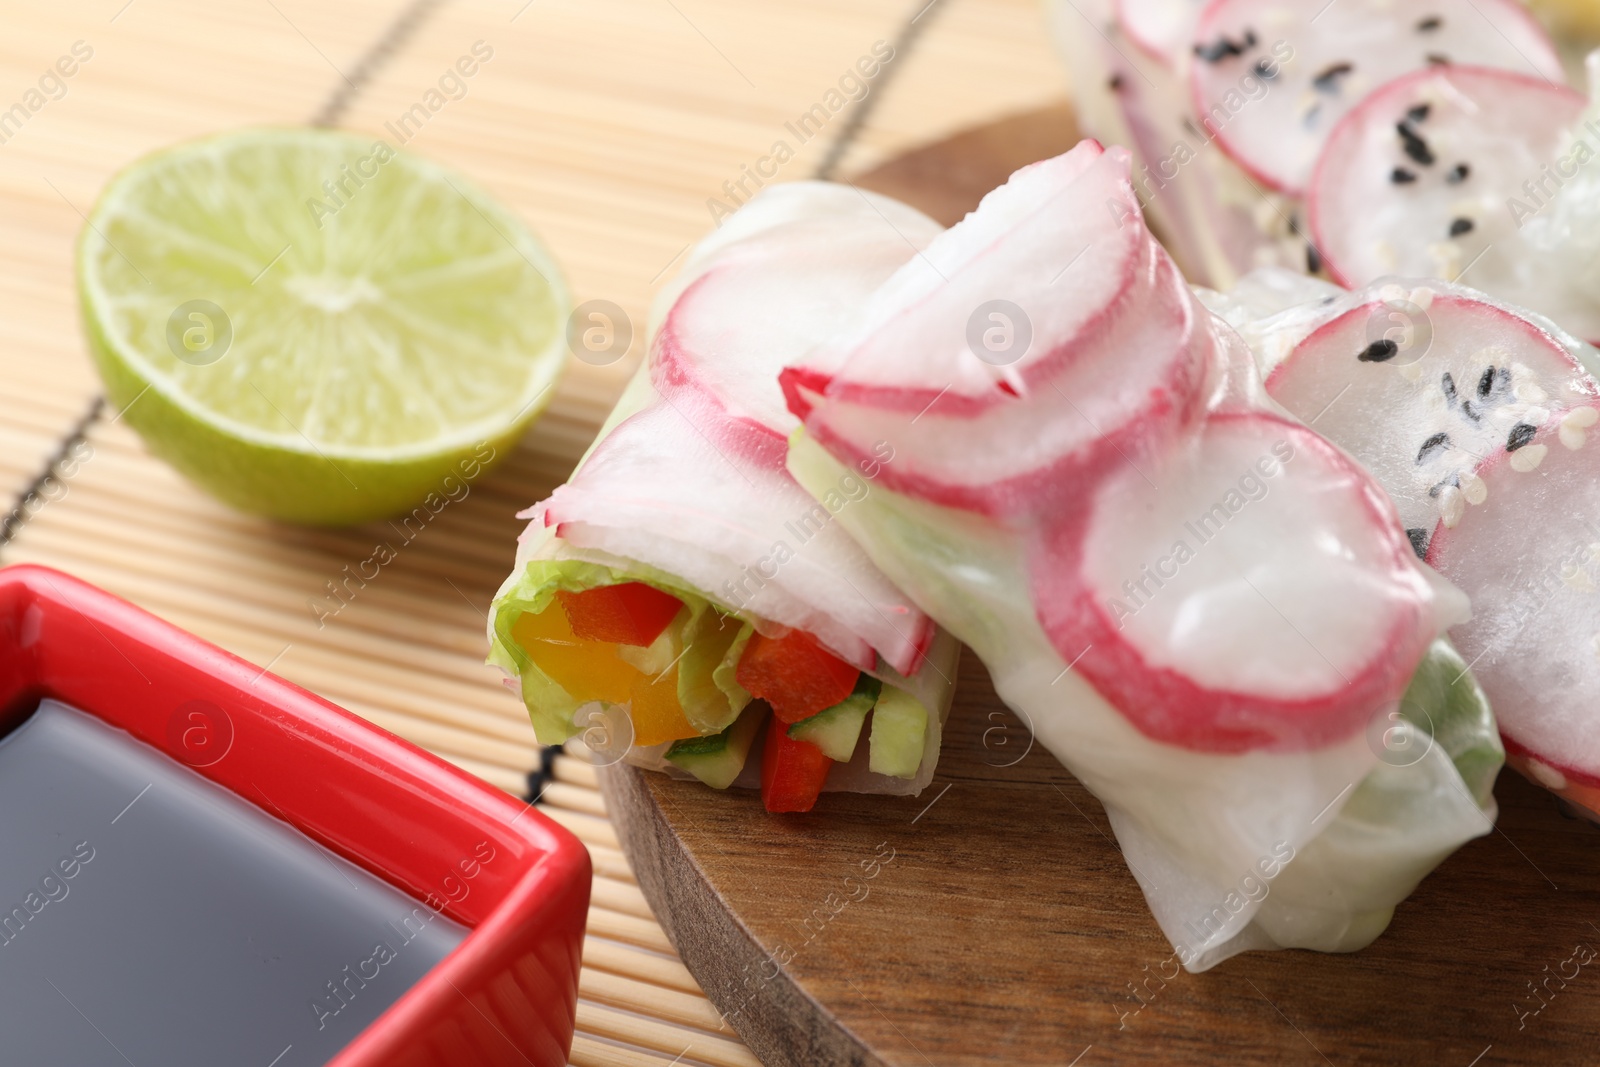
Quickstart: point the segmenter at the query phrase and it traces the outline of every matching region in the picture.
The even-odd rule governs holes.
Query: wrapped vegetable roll
[[[496,596],[490,622],[491,657],[524,699],[540,742],[557,745],[580,733],[602,756],[697,779],[717,788],[760,785],[768,811],[809,811],[822,788],[915,795],[932,779],[953,687],[957,645],[886,579],[833,520],[864,497],[879,461],[857,464],[820,503],[799,487],[785,469],[786,436],[797,424],[784,405],[775,374],[787,362],[850,320],[866,294],[939,231],[937,224],[899,203],[818,182],[767,190],[700,245],[660,303],[650,353],[568,483],[528,511],[515,567]]]
[[[1316,428],[1367,466],[1394,500],[1416,552],[1472,596],[1473,616],[1450,631],[1493,701],[1510,764],[1591,819],[1600,821],[1600,573],[1600,453],[1590,429],[1600,422],[1600,353],[1544,318],[1463,287],[1432,280],[1386,280],[1366,290],[1319,293],[1266,273],[1245,277],[1238,294],[1202,294],[1221,314],[1238,323],[1255,351],[1270,394],[1294,415],[1317,418]]]
[[[1398,902],[1451,850],[1492,827],[1491,786],[1503,757],[1483,694],[1440,632],[1467,616],[1465,597],[1417,561],[1389,500],[1352,460],[1268,400],[1241,338],[1202,307],[1142,222],[1125,151],[1086,142],[1065,155],[1024,169],[876,290],[859,324],[784,372],[785,393],[804,430],[790,439],[789,470],[814,493],[824,491],[880,442],[890,451],[871,496],[838,517],[888,577],[984,660],[1002,697],[1105,806],[1131,870],[1185,967],[1200,971],[1242,950],[1278,947],[1356,950],[1382,932]]]
[[[1321,235],[1308,244],[1306,199],[1323,147],[1349,111],[1386,82],[1414,71],[1462,65],[1497,68],[1543,84],[1564,80],[1561,57],[1546,34],[1517,0],[1477,0],[1469,4],[1440,5],[1432,0],[1342,0],[1337,5],[1273,0],[1050,0],[1053,25],[1073,76],[1084,132],[1135,151],[1138,187],[1154,224],[1191,278],[1223,289],[1253,267],[1275,265],[1316,273],[1323,269]],[[1403,184],[1426,176],[1421,161],[1411,160],[1380,179]],[[1471,185],[1449,190],[1459,199],[1473,195]],[[1442,231],[1429,242],[1448,242],[1454,235]],[[1441,176],[1453,162],[1435,168]]]

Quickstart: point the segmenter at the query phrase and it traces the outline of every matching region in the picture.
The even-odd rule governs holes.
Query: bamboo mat
[[[77,574],[304,686],[513,793],[526,794],[543,761],[521,705],[484,665],[484,611],[513,558],[517,511],[563,480],[640,357],[649,298],[713,220],[706,201],[740,178],[810,108],[879,40],[897,49],[863,101],[837,114],[780,170],[780,180],[857,172],[959,128],[1059,100],[1066,81],[1048,47],[1038,0],[766,0],[420,0],[101,0],[43,5],[10,0],[0,41],[0,111],[9,106],[78,41],[94,54],[0,149],[0,511],[0,563],[40,562]],[[434,115],[407,147],[462,169],[528,219],[565,266],[576,300],[612,299],[634,319],[637,339],[625,360],[601,369],[574,360],[549,412],[501,467],[445,511],[337,615],[319,627],[313,600],[389,535],[382,525],[338,531],[298,529],[235,514],[204,496],[146,453],[115,411],[103,410],[76,319],[71,248],[87,211],[110,174],[141,154],[185,138],[243,125],[324,122],[379,136],[479,40],[495,50],[460,98]],[[588,844],[596,869],[572,1062],[579,1067],[756,1062],[701,994],[651,915],[622,856],[588,764],[561,756],[538,781],[543,809]]]

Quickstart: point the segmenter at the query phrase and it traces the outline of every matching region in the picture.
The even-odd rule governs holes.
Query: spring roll
[[[858,324],[783,372],[785,392],[804,429],[790,440],[789,468],[803,485],[821,492],[881,441],[891,451],[868,499],[838,518],[889,578],[985,661],[1000,695],[1104,805],[1131,870],[1184,966],[1197,972],[1245,949],[1293,947],[1345,952],[1365,946],[1387,926],[1395,906],[1446,854],[1492,827],[1492,784],[1503,758],[1483,693],[1440,633],[1467,615],[1465,597],[1416,560],[1392,504],[1359,465],[1267,399],[1245,343],[1202,306],[1141,221],[1126,151],[1089,143],[1020,171],[873,293]]]
[[[649,354],[569,481],[527,512],[516,564],[495,598],[489,628],[491,659],[524,700],[541,743],[558,745],[577,735],[600,757],[698,779],[715,788],[760,786],[768,811],[809,811],[821,789],[915,795],[932,779],[953,687],[958,646],[880,572],[834,520],[862,500],[881,460],[857,463],[816,501],[785,470],[786,437],[799,423],[786,409],[776,378],[778,369],[853,319],[866,295],[940,231],[937,223],[897,202],[823,183],[796,183],[762,193],[701,243],[659,302]]]

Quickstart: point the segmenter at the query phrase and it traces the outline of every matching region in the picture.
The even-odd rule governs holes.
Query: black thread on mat
[[[563,752],[561,746],[541,746],[539,766],[530,772],[527,777],[528,788],[524,800],[530,804],[539,804],[545,788],[553,778],[553,771],[556,758]]]
[[[375,42],[360,58],[348,77],[343,76],[333,92],[311,120],[311,125],[317,127],[332,127],[337,125],[362,89],[368,85],[376,73],[408,40],[420,26],[441,4],[443,0],[415,0],[399,13]]]
[[[890,64],[885,67],[867,95],[861,99],[835,137],[812,177],[818,180],[831,180],[834,171],[856,139],[898,70],[905,64],[916,41],[932,18],[936,8],[941,6],[943,0],[915,0],[915,10],[902,27],[892,44],[894,56]]]
[[[80,442],[86,441],[89,428],[100,418],[104,408],[104,397],[97,396],[92,399],[86,411],[64,437],[55,452],[49,457],[40,473],[19,493],[13,506],[0,522],[0,547],[7,545],[28,522],[27,510],[29,499],[42,495],[51,479],[60,480],[60,466]]]

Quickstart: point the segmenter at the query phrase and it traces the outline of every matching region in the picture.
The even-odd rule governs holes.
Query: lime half
[[[458,174],[371,138],[323,129],[248,130],[178,146],[139,161],[113,179],[88,220],[78,248],[78,277],[87,337],[111,401],[156,453],[220,499],[247,511],[300,522],[346,525],[461,496],[459,485],[508,452],[524,427],[547,404],[564,363],[568,293],[547,251],[518,218]]]

